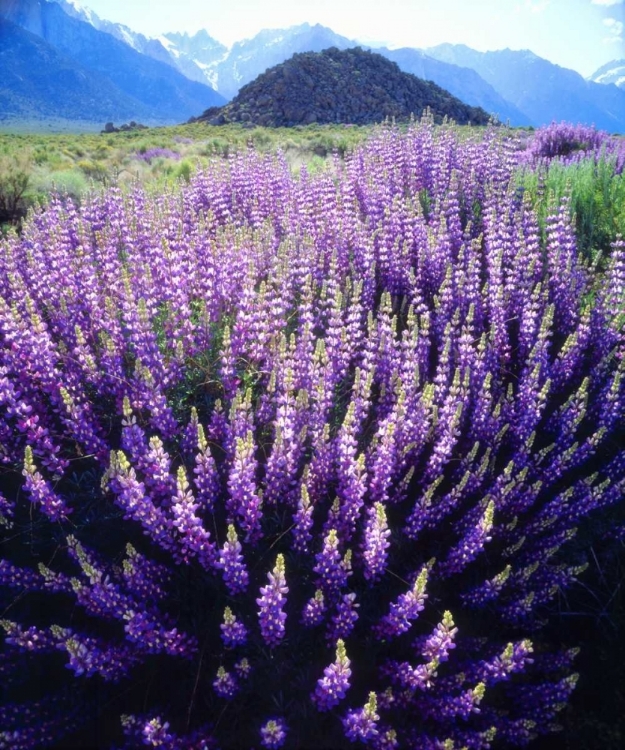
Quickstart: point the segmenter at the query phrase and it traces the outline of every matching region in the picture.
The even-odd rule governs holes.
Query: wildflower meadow
[[[165,750],[344,748],[447,750],[524,747],[553,732],[578,680],[575,645],[553,635],[552,618],[584,575],[593,543],[623,544],[625,471],[625,246],[616,212],[599,245],[581,236],[575,182],[549,193],[549,170],[607,171],[616,186],[625,165],[624,141],[592,129],[557,124],[529,135],[502,128],[462,129],[425,118],[406,127],[384,124],[347,154],[329,157],[323,169],[292,171],[282,153],[244,148],[197,166],[187,179],[152,192],[147,185],[109,186],[76,203],[57,194],[0,243],[0,748],[161,748]]]

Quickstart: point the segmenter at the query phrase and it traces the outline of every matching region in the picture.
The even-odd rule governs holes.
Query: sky
[[[228,46],[237,41],[251,37],[264,28],[283,28],[305,22],[322,24],[343,35],[372,45],[377,42],[396,47],[405,46],[423,48],[446,42],[465,45],[481,51],[501,49],[530,49],[539,56],[588,76],[606,62],[625,57],[624,29],[625,21],[625,0],[382,0],[236,0],[86,0],[78,0],[80,4],[92,8],[101,18],[124,24],[149,36],[156,36],[166,31],[195,32],[203,28],[212,36]]]

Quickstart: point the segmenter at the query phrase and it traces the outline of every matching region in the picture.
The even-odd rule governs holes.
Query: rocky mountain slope
[[[207,85],[190,80],[170,65],[142,54],[110,34],[96,29],[92,24],[68,15],[58,4],[44,0],[3,0],[0,6],[0,16],[42,39],[64,58],[74,61],[77,69],[84,69],[105,78],[125,96],[135,100],[145,109],[155,112],[160,122],[164,123],[181,121],[207,106],[221,105],[225,99]],[[130,115],[134,119],[144,119],[144,112],[138,111]],[[66,88],[65,97],[73,97],[73,91]]]
[[[208,84],[217,91],[217,80],[216,67],[228,56],[228,48],[210,36],[206,30],[201,30],[192,36],[186,33],[165,33],[158,39],[167,50],[176,67],[185,75],[190,78]],[[221,91],[220,93],[227,99],[231,98]]]
[[[107,33],[141,53],[160,61],[171,65],[172,61],[169,53],[160,40],[148,37],[131,29],[127,26],[100,18],[93,10],[82,6],[74,0],[46,0],[58,4],[67,15],[89,24],[98,30]]]
[[[225,107],[209,109],[197,119],[212,123],[241,122],[274,127],[316,123],[343,123],[362,124],[379,122],[388,117],[407,119],[413,114],[418,117],[429,107],[437,121],[449,117],[459,123],[486,124],[490,116],[481,109],[468,106],[435,84],[402,72],[397,65],[378,54],[358,48],[340,50],[335,47],[319,52],[298,53],[287,61],[270,69],[242,88],[236,98]]]
[[[612,132],[625,132],[625,91],[613,85],[604,85],[586,80],[578,73],[551,63],[528,50],[521,51],[503,50],[492,52],[479,52],[464,45],[444,44],[424,50],[427,54],[445,62],[472,68],[502,96],[529,117],[534,125],[547,124],[554,121],[584,122]]]
[[[64,118],[70,120],[105,121],[138,118],[146,122],[158,122],[159,112],[123,92],[105,77],[76,64],[75,60],[62,55],[39,37],[0,17],[0,111],[2,119]]]

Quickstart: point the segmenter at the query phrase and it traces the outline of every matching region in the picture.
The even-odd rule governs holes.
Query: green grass
[[[601,262],[610,254],[610,245],[618,234],[625,236],[625,173],[614,175],[613,164],[609,159],[602,159],[596,164],[589,160],[579,164],[565,165],[553,162],[547,170],[519,172],[518,183],[524,190],[537,210],[541,227],[544,232],[547,217],[553,205],[558,203],[565,195],[570,197],[571,211],[575,218],[576,232],[578,247],[582,254],[593,263]]]

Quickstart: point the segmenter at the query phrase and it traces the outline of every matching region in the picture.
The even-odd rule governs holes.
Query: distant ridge
[[[593,75],[589,77],[589,81],[602,84],[613,84],[625,90],[625,59],[617,59],[609,62],[599,68]]]
[[[291,127],[297,125],[316,123],[324,124],[331,123],[365,124],[379,122],[386,118],[407,119],[412,115],[419,117],[426,108],[430,109],[436,122],[448,117],[460,124],[487,124],[490,116],[482,109],[468,106],[437,85],[401,71],[397,65],[379,54],[358,48],[343,50],[332,47],[321,52],[298,53],[285,62],[270,69],[242,88],[236,98],[226,106],[207,110],[193,121],[207,121],[213,124],[240,122],[273,127]]]
[[[463,45],[442,44],[425,50],[426,54],[449,63],[472,68],[502,96],[529,117],[533,125],[543,125],[555,121],[582,122],[612,132],[625,133],[625,91],[612,84],[605,85],[586,80],[577,72],[554,64],[538,56],[529,50],[518,51],[507,49],[491,52],[480,52]]]

